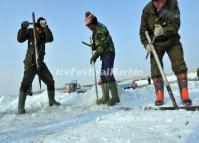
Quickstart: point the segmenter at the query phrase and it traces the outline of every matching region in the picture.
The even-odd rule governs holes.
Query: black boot
[[[55,100],[55,91],[53,90],[48,90],[49,106],[53,106],[53,105],[57,106],[62,105],[60,103]]]
[[[20,114],[24,114],[25,112],[25,105],[26,97],[26,93],[22,91],[21,90],[19,94],[18,107],[18,113]]]

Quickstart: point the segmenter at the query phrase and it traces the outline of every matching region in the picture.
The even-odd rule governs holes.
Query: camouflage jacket
[[[95,28],[92,35],[93,45],[93,49],[95,52],[94,54],[98,57],[103,57],[103,55],[110,52],[114,52],[115,51],[113,42],[108,30],[107,30],[106,26],[105,26],[102,24],[98,22],[98,23]]]
[[[34,44],[33,29],[31,28],[21,28],[18,32],[17,40],[21,43],[26,41],[27,39],[28,41],[28,46],[26,56],[24,62],[25,65],[35,65],[35,53]],[[38,51],[39,57],[39,62],[43,62],[45,53],[45,43],[47,42],[51,42],[53,41],[53,37],[52,33],[49,28],[45,28],[45,29],[41,34],[37,34],[36,32],[37,44]]]
[[[162,36],[157,37],[155,42],[164,42],[174,37],[180,39],[180,37],[178,33],[178,31],[180,27],[180,13],[177,0],[167,0],[166,4],[163,10],[162,10],[158,12],[157,11],[154,7],[152,1],[147,4],[144,9],[142,15],[141,19],[140,32],[140,38],[143,45],[146,46],[148,42],[145,35],[145,31],[149,31],[149,32],[151,39],[152,39],[154,35],[153,33],[155,28],[155,24],[159,24],[163,27],[164,35]]]

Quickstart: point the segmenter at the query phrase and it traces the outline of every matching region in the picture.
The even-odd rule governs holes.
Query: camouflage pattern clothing
[[[102,97],[95,102],[99,105],[102,104],[107,104],[108,106],[112,106],[119,102],[120,102],[119,96],[118,95],[118,91],[116,81],[113,74],[113,70],[115,55],[115,51],[113,42],[111,37],[106,27],[102,24],[98,22],[97,23],[94,27],[92,37],[93,42],[92,49],[94,51],[95,51],[94,55],[91,57],[95,57],[96,60],[99,56],[102,62],[100,78],[101,78]],[[109,95],[109,93],[110,91],[112,96],[110,99]]]
[[[148,42],[145,35],[145,31],[149,31],[149,33],[152,40],[154,36],[153,32],[155,28],[155,24],[159,24],[162,26],[164,33],[162,36],[157,37],[154,43],[154,46],[157,53],[159,57],[159,59],[163,67],[163,63],[162,60],[165,53],[165,51],[168,55],[172,65],[172,69],[177,76],[181,74],[185,74],[187,73],[187,69],[186,64],[184,60],[184,55],[182,47],[180,40],[180,36],[178,33],[178,31],[180,27],[180,13],[177,0],[167,0],[164,9],[160,11],[158,11],[154,8],[153,3],[152,1],[147,4],[144,9],[142,15],[140,29],[140,38],[142,43],[145,47],[149,43]],[[153,79],[156,78],[160,78],[161,76],[158,67],[154,58],[152,54],[150,58],[151,62],[151,75]]]
[[[92,36],[93,44],[92,48],[95,52],[93,56],[96,57],[100,57],[102,61],[101,74],[101,80],[104,82],[115,82],[115,79],[112,70],[113,70],[115,55],[115,50],[113,42],[108,30],[107,30],[106,26],[105,26],[99,22],[98,22],[94,29]]]
[[[95,55],[97,55],[101,57],[106,53],[114,52],[115,51],[113,42],[108,30],[107,30],[106,26],[105,26],[101,23],[99,21],[95,27],[94,31],[92,35],[93,45],[93,50],[95,50]]]

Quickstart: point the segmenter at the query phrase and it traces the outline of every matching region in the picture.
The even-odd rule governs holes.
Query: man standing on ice
[[[37,21],[35,26],[36,28],[36,35],[39,58],[38,64],[39,66],[38,73],[37,70],[35,56],[34,38],[33,33],[33,28],[28,28],[29,26],[29,22],[27,21],[22,22],[20,30],[19,30],[17,39],[20,43],[24,42],[28,39],[28,47],[26,57],[24,61],[24,74],[20,89],[18,104],[18,113],[20,114],[24,114],[25,112],[25,103],[26,97],[28,93],[27,93],[31,86],[34,78],[37,73],[41,79],[47,86],[48,95],[49,101],[49,106],[53,106],[53,105],[57,106],[61,104],[55,100],[55,90],[53,77],[49,70],[44,62],[45,48],[45,43],[53,41],[53,37],[52,33],[48,27],[46,20],[42,17],[39,17]]]
[[[99,56],[102,62],[101,73],[100,78],[101,76],[100,82],[99,82],[101,86],[103,96],[98,100],[95,102],[99,105],[102,104],[106,104],[110,106],[112,106],[119,102],[120,102],[120,100],[118,94],[117,86],[116,81],[113,74],[113,68],[115,56],[115,50],[113,42],[108,30],[107,29],[102,23],[98,22],[97,18],[91,13],[90,12],[86,12],[85,15],[85,25],[93,32],[92,37],[92,42],[93,40],[92,46],[92,50],[95,51],[95,52],[91,58],[90,62],[91,64],[95,64],[96,61]],[[110,100],[109,93],[109,89],[112,95],[112,97]]]
[[[199,81],[199,67],[197,70],[197,77]]]
[[[149,44],[145,35],[145,31],[149,31],[149,34],[152,40],[155,35],[154,47],[157,53],[160,61],[163,67],[162,59],[165,53],[167,53],[171,62],[173,72],[174,72],[177,77],[182,103],[187,106],[193,104],[189,97],[188,89],[187,72],[187,68],[186,64],[184,60],[184,55],[182,46],[180,40],[180,36],[178,33],[180,26],[180,13],[177,0],[151,0],[145,7],[142,14],[140,29],[140,37],[141,41],[145,48],[148,53],[152,52],[151,44]],[[158,106],[163,105],[164,101],[164,83],[154,57],[151,53],[150,57],[151,69],[151,75],[153,80],[156,93],[156,98],[155,105]]]

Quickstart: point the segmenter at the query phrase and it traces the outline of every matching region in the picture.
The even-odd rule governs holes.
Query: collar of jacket
[[[155,9],[154,5],[153,7],[153,2],[151,2],[153,1],[149,2],[149,12],[154,15],[157,15]],[[168,0],[167,0],[164,8],[162,9],[167,9],[168,7]]]
[[[97,30],[99,26],[99,21],[96,26],[95,24],[95,26],[93,32],[95,33]]]

